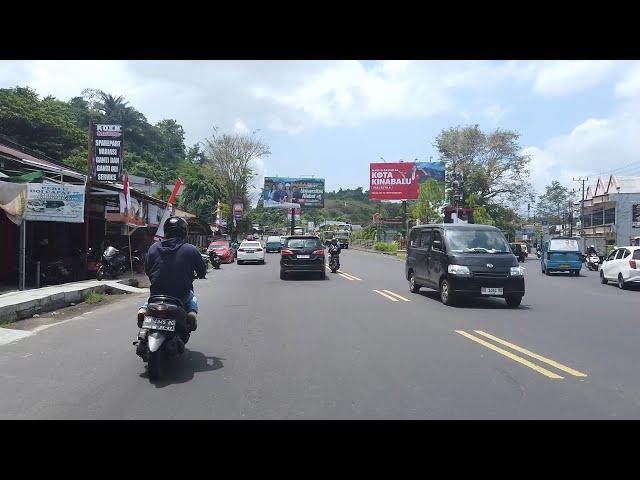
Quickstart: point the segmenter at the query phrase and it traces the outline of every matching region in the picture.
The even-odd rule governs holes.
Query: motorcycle
[[[189,339],[191,331],[187,322],[187,313],[183,304],[178,298],[162,295],[155,295],[148,298],[147,312],[138,334],[137,340],[132,343],[136,346],[136,353],[147,365],[148,374],[151,381],[155,381],[163,375],[168,358],[184,353],[186,344]]]
[[[599,269],[600,263],[600,259],[598,255],[593,253],[586,255],[586,260],[585,262],[588,269],[594,271],[598,271]]]
[[[96,275],[97,280],[101,280],[107,275],[113,278],[117,278],[125,272],[131,265],[129,259],[129,251],[128,246],[120,250],[110,246],[103,252],[102,258]],[[144,268],[142,257],[138,251],[134,251],[131,259],[134,268],[137,273],[141,273]]]
[[[329,253],[330,257],[329,262],[329,267],[332,272],[332,273],[336,273],[339,268],[340,268],[339,259],[339,254],[330,252]]]
[[[221,264],[221,260],[220,256],[217,255],[215,251],[212,250],[210,253],[209,259],[214,269],[220,269]]]

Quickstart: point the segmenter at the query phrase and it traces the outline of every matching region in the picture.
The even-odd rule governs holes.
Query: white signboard
[[[48,183],[27,183],[27,199],[25,207],[24,216],[25,220],[32,221],[46,221],[80,223],[84,222],[85,185],[79,185]]]

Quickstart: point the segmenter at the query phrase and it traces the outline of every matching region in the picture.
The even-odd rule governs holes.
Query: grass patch
[[[398,247],[396,243],[394,242],[386,243],[382,242],[378,242],[373,245],[375,250],[385,252],[390,252],[394,253],[397,252]]]
[[[85,294],[85,303],[89,304],[93,304],[98,303],[104,300],[105,299],[105,295],[97,292],[93,290],[91,290]]]

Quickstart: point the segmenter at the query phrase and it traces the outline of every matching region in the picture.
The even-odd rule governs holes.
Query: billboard
[[[370,163],[370,174],[369,199],[386,200],[413,200],[418,198],[419,184],[431,178],[440,181],[444,181],[445,167],[443,162],[399,162],[395,163]]]
[[[79,185],[48,183],[27,183],[26,202],[24,213],[24,219],[31,221],[45,221],[79,223],[84,223],[85,185]]]
[[[235,200],[233,204],[233,217],[234,221],[239,222],[241,222],[243,217],[243,210],[244,206],[242,201],[239,200]]]
[[[108,206],[105,216],[105,220],[112,222],[120,222],[133,227],[140,227],[147,226],[148,212],[148,205],[147,203],[132,197],[130,197],[129,209],[127,207],[124,193],[119,193],[119,211],[115,212]]]
[[[122,180],[123,166],[123,135],[122,126],[110,124],[92,123],[91,132],[92,138],[91,149],[92,147],[91,160],[91,174],[94,179],[98,181],[111,182],[118,182]]]
[[[632,206],[632,228],[640,228],[640,204],[635,204],[633,205]]]
[[[263,193],[264,208],[324,208],[324,194],[325,180],[320,178],[269,177],[265,177]]]

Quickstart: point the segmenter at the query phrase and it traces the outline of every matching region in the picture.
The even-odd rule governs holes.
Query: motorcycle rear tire
[[[105,275],[104,269],[101,265],[98,270],[96,274],[96,279],[99,281],[103,280],[103,279]]]
[[[155,381],[159,379],[162,375],[164,367],[164,357],[163,348],[161,348],[154,352],[148,352],[148,371],[150,381]]]

